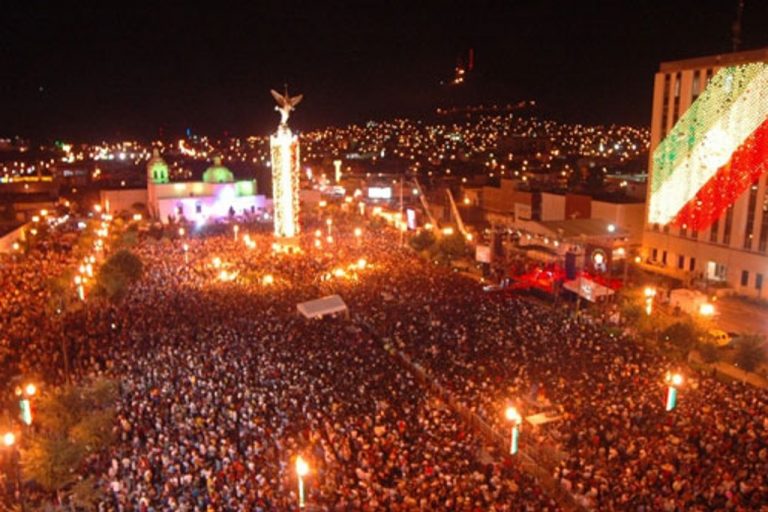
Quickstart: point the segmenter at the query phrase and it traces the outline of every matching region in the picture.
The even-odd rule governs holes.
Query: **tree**
[[[738,340],[736,351],[734,358],[736,365],[746,371],[752,372],[767,360],[766,349],[766,340],[762,336],[753,334],[742,337]]]
[[[102,268],[108,268],[112,271],[118,272],[124,275],[131,282],[138,280],[141,276],[143,272],[143,265],[141,259],[129,250],[123,249],[117,251],[107,260]]]
[[[102,294],[111,300],[115,301],[120,299],[125,293],[129,285],[139,279],[143,272],[143,265],[140,258],[127,249],[121,249],[111,256],[100,269],[97,278],[97,284]]]
[[[681,350],[686,353],[692,349],[697,342],[699,337],[699,334],[695,326],[689,322],[678,322],[671,325],[662,331],[662,338]]]
[[[700,343],[698,349],[700,354],[705,363],[712,363],[718,360],[720,355],[717,348],[714,344],[710,343]]]
[[[102,501],[104,492],[101,489],[95,477],[90,477],[76,481],[71,488],[69,495],[71,505],[86,510],[94,510],[98,509],[98,505]]]
[[[443,265],[449,265],[454,261],[461,258],[466,255],[466,242],[461,234],[455,234],[440,237],[434,244],[429,247],[429,252],[430,258]]]
[[[87,484],[75,484],[78,480],[77,471],[89,454],[103,449],[113,441],[114,405],[117,395],[117,386],[113,381],[99,380],[82,387],[65,386],[42,396],[38,399],[35,423],[35,429],[31,430],[26,447],[21,450],[22,473],[24,480],[34,482],[47,492],[59,494],[71,486],[78,495],[87,496]]]
[[[426,250],[433,246],[436,242],[436,238],[433,233],[429,230],[423,230],[417,234],[410,239],[409,243],[413,249],[419,252]]]
[[[81,446],[65,437],[54,437],[34,436],[30,441],[28,447],[22,450],[22,457],[23,479],[32,480],[49,493],[57,493],[71,484],[76,480],[75,470],[83,459],[84,451]]]

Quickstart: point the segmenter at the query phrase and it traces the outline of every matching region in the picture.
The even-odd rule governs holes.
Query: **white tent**
[[[564,416],[559,415],[555,412],[544,412],[525,417],[526,421],[535,426],[537,426],[555,421],[561,420]]]
[[[600,297],[613,294],[614,293],[611,289],[584,277],[578,277],[580,278],[565,282],[563,287],[577,294],[591,302],[596,302]]]
[[[342,312],[348,316],[348,307],[339,295],[331,295],[325,297],[296,304],[298,312],[306,318],[321,318],[324,316]]]
[[[675,289],[670,292],[669,297],[669,302],[672,307],[678,307],[682,310],[692,315],[698,314],[702,305],[708,302],[706,295],[700,291],[687,289]]]

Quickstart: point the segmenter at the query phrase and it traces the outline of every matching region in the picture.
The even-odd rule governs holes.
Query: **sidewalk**
[[[689,362],[713,369],[717,372],[738,381],[751,384],[756,387],[764,389],[768,389],[768,379],[765,378],[755,373],[747,372],[728,363],[720,361],[710,364],[704,362],[697,351],[692,351],[688,357]]]

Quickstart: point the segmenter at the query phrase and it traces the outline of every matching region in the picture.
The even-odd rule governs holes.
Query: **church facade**
[[[147,178],[147,186],[145,190],[102,190],[101,195],[101,204],[109,211],[115,213],[130,209],[136,202],[144,202],[150,216],[164,223],[175,221],[184,220],[201,224],[218,219],[236,215],[254,215],[264,211],[268,206],[265,196],[258,194],[256,180],[235,180],[232,172],[222,164],[219,157],[215,157],[211,166],[203,173],[202,181],[170,181],[169,167],[156,150],[146,166]]]

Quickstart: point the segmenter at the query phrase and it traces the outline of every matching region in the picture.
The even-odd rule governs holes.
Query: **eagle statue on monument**
[[[281,115],[280,127],[287,127],[287,122],[291,111],[295,109],[296,105],[302,100],[303,96],[302,94],[292,97],[288,96],[287,86],[283,95],[272,89],[270,91],[272,95],[278,104],[275,108]]]

